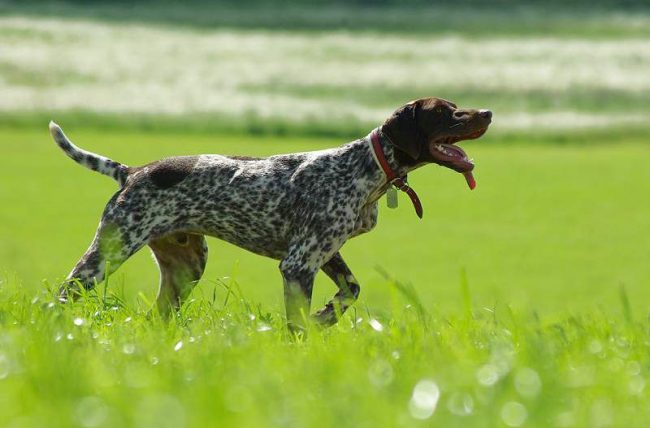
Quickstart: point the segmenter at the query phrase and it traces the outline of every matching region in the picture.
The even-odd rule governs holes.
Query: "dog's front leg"
[[[317,225],[311,233],[304,233],[301,238],[293,240],[293,244],[289,248],[286,257],[281,261],[280,266],[284,281],[284,292],[288,326],[291,332],[296,333],[304,330],[306,323],[312,321],[310,314],[310,306],[314,281],[316,274],[326,262],[332,258],[349,237],[354,227],[356,216],[352,212],[348,218],[337,218],[333,221],[325,215],[314,220]]]
[[[329,259],[344,240],[343,238],[337,239],[330,236],[325,238],[315,234],[310,237],[298,240],[295,244],[291,245],[287,254],[280,264],[280,269],[284,282],[284,297],[288,329],[294,334],[304,333],[306,325],[310,320],[310,310],[312,293],[315,276],[325,261]]]
[[[324,327],[330,326],[336,323],[343,314],[358,298],[360,291],[360,287],[356,279],[346,264],[341,255],[337,252],[333,257],[322,266],[322,269],[337,286],[339,290],[333,298],[320,310],[314,314],[313,319],[315,322]]]
[[[291,333],[298,334],[304,332],[310,311],[311,300],[314,280],[317,269],[314,269],[299,263],[295,258],[290,256],[281,261],[280,268],[284,282],[284,297],[287,321],[287,325]]]

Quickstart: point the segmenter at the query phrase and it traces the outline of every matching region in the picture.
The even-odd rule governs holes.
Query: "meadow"
[[[156,9],[108,4],[79,9],[66,3],[44,6],[4,2],[0,6],[0,427],[398,426],[491,427],[638,427],[646,424],[650,365],[649,169],[650,67],[650,15],[644,10],[550,10],[543,17],[526,9],[501,10],[401,9],[351,9],[323,6],[321,15],[291,7],[286,16],[233,8],[202,14],[172,3]],[[347,243],[341,251],[361,284],[361,299],[335,328],[311,331],[305,340],[291,340],[284,327],[281,278],[276,263],[211,238],[208,270],[193,292],[191,301],[168,323],[149,313],[157,288],[158,270],[145,248],[83,300],[65,307],[53,301],[54,290],[89,244],[104,205],[117,188],[111,180],[75,165],[50,140],[46,123],[54,118],[77,145],[134,166],[175,154],[216,153],[260,156],[333,147],[364,135],[404,101],[424,95],[445,96],[463,106],[491,108],[496,116],[486,136],[462,146],[476,161],[477,190],[469,191],[461,175],[435,165],[420,169],[409,178],[424,204],[424,219],[419,221],[405,197],[394,211],[381,202],[378,228]],[[318,309],[336,290],[323,274],[317,278],[312,308]],[[359,17],[359,27],[339,26],[342,16]],[[413,18],[413,28],[403,25],[403,17]]]

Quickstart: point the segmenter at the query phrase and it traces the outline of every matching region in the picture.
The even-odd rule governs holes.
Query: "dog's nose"
[[[492,112],[490,110],[482,109],[483,110],[479,110],[478,114],[483,118],[489,120],[491,120],[492,116]]]

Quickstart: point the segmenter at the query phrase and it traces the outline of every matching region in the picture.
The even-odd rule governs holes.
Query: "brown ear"
[[[404,152],[414,159],[418,159],[421,151],[421,138],[416,119],[416,113],[419,106],[417,102],[412,102],[395,111],[391,117],[386,120],[382,127],[382,131],[388,136],[397,149]]]

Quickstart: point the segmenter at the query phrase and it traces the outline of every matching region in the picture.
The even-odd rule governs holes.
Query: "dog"
[[[421,218],[422,207],[416,193],[406,182],[407,173],[433,162],[463,174],[470,188],[474,188],[473,163],[455,142],[482,137],[491,123],[492,113],[488,110],[460,109],[452,102],[437,98],[423,98],[411,102],[398,109],[379,127],[363,138],[333,149],[260,158],[214,155],[171,157],[137,167],[131,167],[76,147],[65,135],[59,126],[50,121],[50,133],[60,148],[77,163],[114,179],[121,186],[106,205],[92,243],[61,285],[58,297],[63,303],[78,296],[81,287],[91,289],[146,244],[150,247],[160,269],[160,282],[156,305],[161,315],[168,316],[180,307],[204,272],[208,250],[204,235],[216,237],[257,254],[277,259],[284,282],[284,295],[287,323],[291,331],[302,331],[308,318],[323,326],[333,325],[358,298],[360,286],[339,252],[347,240],[373,229],[377,221],[379,197],[397,188],[408,194]],[[310,316],[310,304],[314,279],[321,269],[340,289],[323,308]]]

